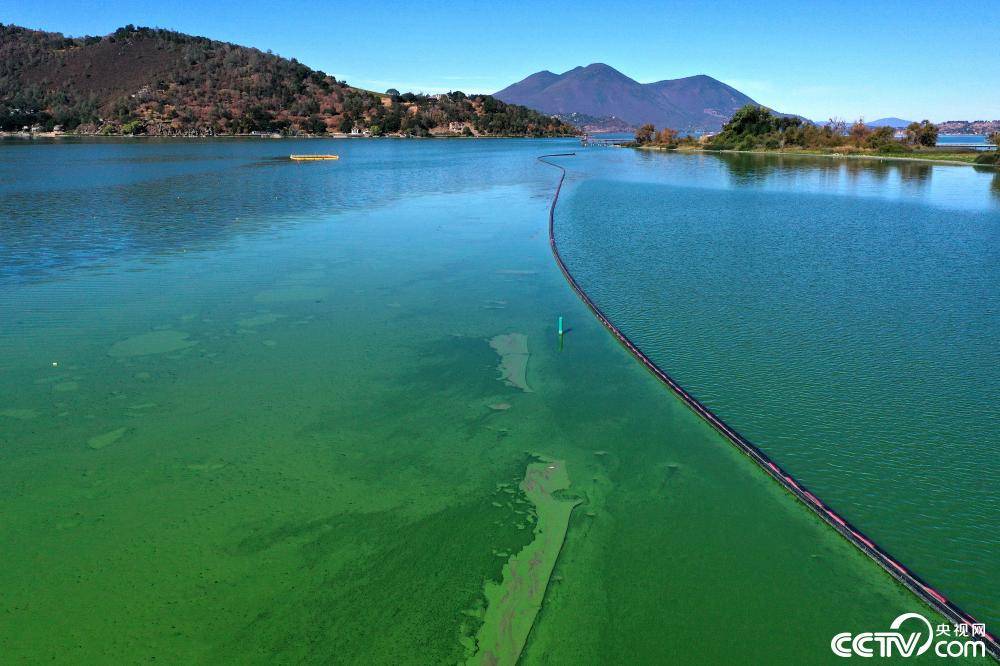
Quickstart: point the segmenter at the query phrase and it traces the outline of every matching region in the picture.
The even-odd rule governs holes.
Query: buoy
[[[559,336],[563,336],[564,332],[563,325],[563,317],[559,315],[558,322],[558,332]]]

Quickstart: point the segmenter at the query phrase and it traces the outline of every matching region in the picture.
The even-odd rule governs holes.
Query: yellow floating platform
[[[289,156],[291,160],[300,161],[334,160],[339,160],[339,155],[315,155],[309,154],[299,155],[293,154]]]

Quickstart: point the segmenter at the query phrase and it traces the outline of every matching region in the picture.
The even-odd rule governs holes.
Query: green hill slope
[[[261,132],[305,133],[349,132],[355,127],[375,133],[397,133],[421,136],[438,133],[541,136],[571,134],[574,129],[558,120],[520,106],[506,104],[487,96],[455,92],[444,95],[382,95],[354,88],[332,76],[295,61],[259,50],[165,30],[126,26],[107,36],[75,38],[0,24],[0,130],[13,131],[36,125],[48,131],[59,125],[63,130],[84,133],[143,133],[155,135],[204,135]]]

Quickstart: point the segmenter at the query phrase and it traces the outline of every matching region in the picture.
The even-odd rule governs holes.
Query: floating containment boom
[[[332,160],[338,160],[340,155],[321,155],[299,154],[293,154],[288,157],[294,161],[309,161]]]

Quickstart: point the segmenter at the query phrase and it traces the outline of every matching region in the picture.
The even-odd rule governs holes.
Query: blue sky
[[[561,0],[533,3],[436,0],[416,3],[359,2],[132,0],[125,2],[53,0],[0,0],[0,22],[76,35],[105,34],[126,23],[168,28],[270,50],[366,88],[436,92],[458,89],[468,92],[493,92],[542,68],[557,72],[593,62],[605,62],[641,82],[705,73],[734,86],[764,104],[815,119],[897,116],[931,120],[1000,118],[1000,0],[969,0],[963,3],[883,0],[825,2],[770,0],[675,2]]]

